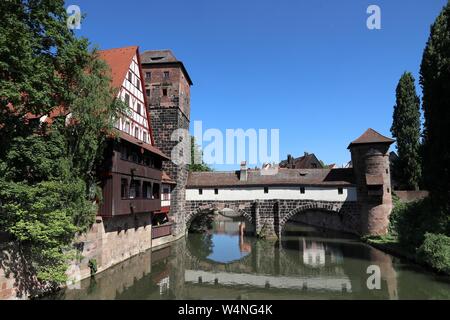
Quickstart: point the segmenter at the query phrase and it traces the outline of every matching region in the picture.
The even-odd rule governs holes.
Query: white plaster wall
[[[199,195],[199,188],[194,189],[190,188],[186,189],[186,200],[190,201],[201,200],[229,201],[234,200],[253,200],[257,199],[261,200],[276,199],[295,200],[299,199],[303,200],[332,201],[356,201],[356,187],[343,187],[343,194],[338,194],[338,187],[305,187],[305,193],[301,195],[299,186],[283,186],[277,187],[273,187],[269,187],[269,192],[264,194],[264,187],[250,187],[228,188],[218,188],[219,190],[217,196],[214,192],[214,188],[203,188],[203,194]]]

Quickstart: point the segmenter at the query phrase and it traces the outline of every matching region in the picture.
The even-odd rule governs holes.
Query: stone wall
[[[156,146],[170,157],[173,149],[181,141],[171,141],[171,136],[174,130],[181,129],[189,130],[189,119],[176,107],[171,108],[163,107],[151,107],[150,110],[152,128]],[[185,198],[185,191],[188,175],[188,169],[187,165],[177,165],[170,160],[163,163],[163,170],[177,183],[171,194],[171,207],[169,215],[173,220],[174,224],[173,229],[174,235],[177,236],[185,232],[184,208]],[[190,142],[189,147],[187,151],[190,152]]]
[[[402,202],[412,202],[414,201],[423,199],[429,196],[429,192],[427,191],[405,191],[395,190],[395,195],[397,195]]]
[[[78,258],[70,263],[67,273],[72,282],[68,282],[68,286],[91,275],[89,260],[96,261],[97,265],[97,274],[111,267],[151,248],[151,214],[138,214],[110,218],[97,217],[96,221],[89,232],[77,238],[74,244],[81,254]],[[37,282],[31,269],[30,264],[22,250],[13,243],[3,243],[0,247],[0,299],[25,299],[31,296],[40,295],[49,288]]]

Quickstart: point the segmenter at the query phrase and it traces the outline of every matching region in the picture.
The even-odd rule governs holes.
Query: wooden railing
[[[152,239],[160,238],[161,237],[168,236],[172,234],[172,227],[173,223],[170,223],[172,222],[161,225],[152,227]]]

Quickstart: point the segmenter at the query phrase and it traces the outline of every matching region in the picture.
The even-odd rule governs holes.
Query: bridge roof
[[[239,181],[239,171],[215,172],[190,172],[189,175],[187,185],[188,188],[202,187],[222,187],[245,186],[294,185],[317,186],[348,186],[354,184],[353,170],[351,168],[327,169],[293,169],[279,168],[278,173],[271,175],[262,174],[262,170],[249,170],[247,181]]]

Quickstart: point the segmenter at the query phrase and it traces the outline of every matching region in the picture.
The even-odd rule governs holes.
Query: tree
[[[57,283],[65,280],[65,273],[73,239],[79,233],[88,230],[95,218],[97,207],[94,201],[98,194],[97,180],[94,169],[100,160],[105,141],[112,131],[114,119],[123,111],[123,104],[114,100],[115,93],[110,87],[110,80],[107,65],[99,59],[96,50],[90,52],[88,39],[76,37],[66,24],[67,17],[63,0],[6,0],[0,2],[0,111],[0,211],[0,231],[6,231],[19,246],[20,252],[34,269],[38,279],[52,283]],[[50,125],[28,120],[30,114],[40,117],[48,114],[53,110],[62,110],[62,117],[55,117]]]
[[[189,164],[189,171],[192,172],[205,172],[212,171],[212,170],[208,165],[203,162],[202,157],[202,152],[199,147],[196,143],[195,141],[195,137],[191,136],[191,164]]]
[[[424,175],[426,179],[426,184],[430,191],[433,199],[438,203],[445,206],[445,211],[448,216],[449,204],[450,176],[450,62],[450,1],[443,9],[431,27],[430,35],[424,51],[420,69],[420,82],[423,92],[424,132],[423,131],[424,140]]]
[[[420,119],[420,101],[417,95],[414,82],[415,80],[411,73],[405,72],[400,79],[396,89],[396,105],[394,106],[393,119],[391,130],[392,134],[397,140],[397,149],[399,158],[394,165],[395,174],[402,188],[409,190],[418,190],[421,179],[420,139],[420,130],[421,126]]]

